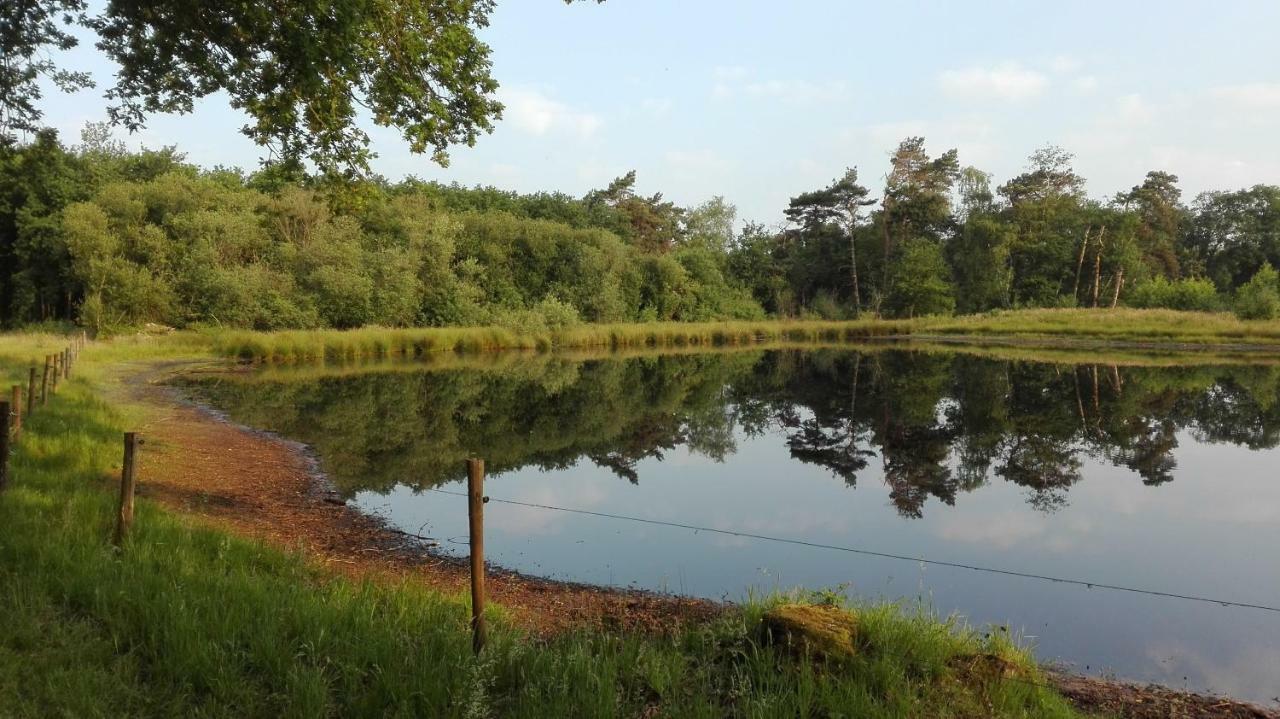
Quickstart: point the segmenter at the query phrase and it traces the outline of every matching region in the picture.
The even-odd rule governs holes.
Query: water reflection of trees
[[[735,437],[779,434],[795,460],[823,467],[852,487],[871,468],[886,483],[892,504],[903,517],[920,517],[930,497],[952,505],[959,495],[998,480],[1025,487],[1030,504],[1047,512],[1064,505],[1087,457],[1132,470],[1147,485],[1160,485],[1176,477],[1177,431],[1188,430],[1198,441],[1232,443],[1256,449],[1280,444],[1280,371],[1272,367],[1125,368],[1107,365],[1074,366],[1002,361],[960,355],[895,351],[866,354],[827,350],[672,356],[581,362],[533,356],[513,369],[367,373],[305,381],[222,381],[198,389],[244,422],[272,429],[316,446],[335,482],[345,491],[386,490],[400,483],[427,488],[460,476],[463,457],[483,455],[496,474],[528,465],[554,471],[586,459],[633,483],[641,481],[638,463],[683,448],[720,461],[737,451]]]

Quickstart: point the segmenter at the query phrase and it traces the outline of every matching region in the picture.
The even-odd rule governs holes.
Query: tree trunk
[[[860,291],[856,251],[856,237],[852,223],[849,228],[849,240],[851,271],[851,277],[855,316],[860,315],[861,311]]]
[[[1100,404],[1099,377],[1097,365],[1091,365],[1092,381],[1092,394],[1093,406],[1095,414],[1095,418],[1100,422]]]
[[[1095,253],[1094,274],[1092,293],[1092,307],[1097,308],[1100,288],[1101,255],[1104,248],[1103,240],[1105,233],[1105,227],[1102,227],[1097,238],[1097,248]]]
[[[883,249],[882,268],[882,276],[881,295],[886,296],[888,292],[891,244],[891,237],[889,229],[889,223],[891,203],[890,197],[886,196],[882,204],[883,209],[882,218]]]
[[[1082,429],[1087,429],[1087,420],[1080,385],[1079,377],[1080,367],[1073,367],[1073,376],[1078,412]]]
[[[1079,304],[1079,290],[1083,264],[1089,243],[1091,230],[1091,226],[1086,228],[1078,257],[1078,261],[1073,292],[1073,299]]]
[[[1111,306],[1112,309],[1116,308],[1118,304],[1118,300],[1124,281],[1124,269],[1120,268],[1117,273],[1116,280]]]

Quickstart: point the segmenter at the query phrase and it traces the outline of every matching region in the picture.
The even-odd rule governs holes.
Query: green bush
[[[809,305],[810,312],[819,319],[828,320],[840,320],[848,318],[849,313],[832,292],[824,289],[817,292]]]
[[[1137,284],[1130,292],[1127,299],[1127,304],[1139,308],[1159,308],[1189,311],[1214,311],[1221,309],[1222,301],[1213,282],[1203,278],[1190,278],[1172,281],[1161,276]]]
[[[1234,310],[1238,318],[1246,320],[1261,320],[1274,319],[1280,316],[1280,275],[1270,264],[1266,262],[1251,279],[1238,290]]]
[[[547,328],[555,330],[573,326],[581,322],[580,316],[574,307],[556,297],[551,296],[545,298],[534,307],[534,311],[541,315]]]

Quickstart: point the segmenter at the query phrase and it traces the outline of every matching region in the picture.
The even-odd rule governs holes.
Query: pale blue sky
[[[455,148],[448,170],[410,153],[394,131],[374,129],[375,169],[393,179],[407,175],[522,190],[555,189],[579,195],[634,167],[641,193],[661,192],[685,205],[723,194],[748,219],[776,223],[789,196],[828,183],[847,166],[857,166],[866,184],[880,186],[891,149],[907,134],[923,134],[932,153],[958,147],[961,161],[994,173],[998,183],[1021,170],[1030,151],[1050,141],[1073,152],[1095,198],[1135,185],[1150,168],[1179,174],[1187,199],[1205,190],[1280,182],[1280,2],[1269,0],[1206,2],[925,2],[861,3],[836,0],[623,0],[566,6],[559,0],[501,0],[483,37],[494,49],[494,72],[508,108],[504,120],[474,148]],[[215,95],[186,117],[156,117],[130,144],[175,144],[197,163],[255,166],[261,151],[236,132],[244,121]],[[99,88],[70,96],[48,95],[46,120],[73,142],[86,121],[105,119]],[[101,87],[109,84],[112,67],[87,44],[65,58],[69,67],[93,70]]]

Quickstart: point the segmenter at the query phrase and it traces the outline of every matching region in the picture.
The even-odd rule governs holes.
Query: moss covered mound
[[[791,647],[814,656],[837,660],[852,658],[856,651],[855,640],[857,629],[857,618],[852,612],[833,606],[821,606],[798,604],[784,604],[770,609],[763,615],[762,620],[766,641]]]

